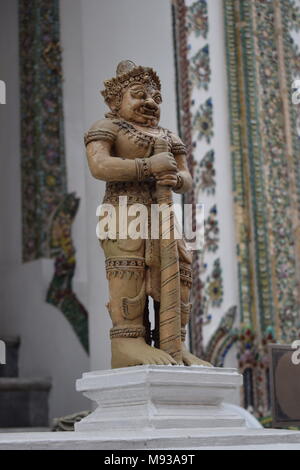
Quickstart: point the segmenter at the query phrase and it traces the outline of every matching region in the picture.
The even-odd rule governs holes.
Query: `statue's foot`
[[[212,364],[209,363],[200,359],[188,351],[185,346],[183,346],[182,351],[182,355],[183,363],[187,366],[191,366],[195,365],[198,366],[213,367]]]
[[[119,368],[143,365],[177,365],[176,361],[168,354],[161,350],[147,345],[144,338],[114,338],[111,340],[112,348],[112,368]]]

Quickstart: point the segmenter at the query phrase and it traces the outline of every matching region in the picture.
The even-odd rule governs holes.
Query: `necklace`
[[[162,128],[159,127],[155,128],[148,128],[134,124],[133,125],[133,126],[137,131],[142,132],[148,135],[155,136],[162,134],[163,131]],[[146,129],[148,130],[145,130]]]

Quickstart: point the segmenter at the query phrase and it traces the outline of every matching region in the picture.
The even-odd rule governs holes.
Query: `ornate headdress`
[[[147,84],[161,91],[161,82],[156,72],[152,68],[140,66],[136,66],[132,61],[126,60],[119,63],[116,72],[116,77],[104,82],[105,89],[101,93],[106,102],[109,106],[113,101],[117,108],[120,104],[122,99],[122,95],[125,89],[134,84],[137,83]]]

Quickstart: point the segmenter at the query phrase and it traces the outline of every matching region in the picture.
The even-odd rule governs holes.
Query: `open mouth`
[[[157,110],[144,107],[142,108],[140,109],[142,110],[140,110],[142,114],[150,117],[157,117],[158,113],[158,111]]]

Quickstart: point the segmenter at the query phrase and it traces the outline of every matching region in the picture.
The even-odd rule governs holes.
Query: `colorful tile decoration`
[[[194,32],[197,38],[201,36],[206,39],[208,32],[208,19],[207,0],[197,0],[189,6],[186,12],[186,23],[189,33]]]
[[[218,296],[223,296],[221,278],[222,267],[218,265],[218,247],[222,242],[222,233],[214,232],[211,224],[217,228],[217,207],[212,204],[206,223],[206,252],[198,253],[196,276],[197,291],[193,290],[194,302],[191,325],[193,353],[204,356],[213,363],[222,366],[227,353],[233,344],[237,344],[239,367],[245,378],[244,405],[265,423],[269,422],[270,407],[269,384],[268,345],[274,341],[289,344],[300,335],[300,169],[300,106],[292,104],[293,81],[299,77],[300,0],[223,0],[224,9],[231,131],[232,164],[236,226],[240,304],[239,313],[240,329],[233,328],[237,309],[232,308],[222,317],[218,327],[204,349],[202,327],[210,320],[209,301],[218,302]],[[209,95],[210,85],[209,46],[204,67],[203,50],[208,39],[209,25],[208,10],[203,1],[173,0],[177,76],[179,128],[183,139],[188,143],[189,163],[194,179],[193,191],[184,202],[199,201],[203,196],[214,195],[218,190],[216,185],[215,162],[218,157],[211,149],[209,154],[200,156],[200,144],[214,145],[213,104]],[[209,249],[216,254],[212,267],[205,261]],[[200,77],[204,79],[204,85],[199,85]],[[208,302],[208,291],[211,297]]]
[[[61,51],[59,41],[58,1],[43,0],[39,1],[20,0],[19,3],[21,96],[21,131],[23,228],[23,261],[29,261],[48,255],[48,221],[49,215],[56,208],[58,200],[67,190],[64,144],[64,136],[63,121]]]
[[[217,252],[219,245],[220,240],[219,237],[219,233],[220,233],[218,220],[217,215],[218,215],[217,211],[217,207],[215,204],[211,209],[208,217],[205,221],[205,244],[206,250],[213,253]]]
[[[193,306],[191,324],[191,342],[193,351],[196,355],[204,357],[205,353],[203,345],[203,326],[211,322],[212,316],[212,311],[216,312],[221,308],[223,300],[223,286],[221,261],[219,257],[219,243],[220,239],[217,208],[215,195],[216,189],[215,153],[212,147],[214,136],[213,105],[210,88],[211,84],[210,50],[208,42],[209,25],[207,0],[203,0],[194,2],[189,0],[173,0],[175,58],[177,67],[178,126],[182,137],[188,148],[188,163],[194,182],[193,190],[184,198],[184,202],[192,204],[202,203],[205,196],[206,220],[205,226],[206,240],[204,250],[195,254],[193,273],[194,278],[192,293]],[[210,150],[205,150],[203,144],[208,145]]]
[[[59,24],[59,0],[19,0],[19,27],[21,127],[22,202],[23,254],[23,261],[28,262],[42,257],[55,258],[55,274],[48,295],[48,301],[62,310],[74,328],[86,350],[87,348],[87,314],[72,291],[72,279],[75,267],[74,251],[71,235],[71,224],[76,212],[75,196],[67,194],[67,181],[65,157],[62,86],[63,82]],[[55,223],[55,229],[53,233],[53,224],[55,220],[61,220],[61,226]],[[60,210],[63,201],[67,201]],[[55,239],[55,250],[53,245]]]
[[[209,57],[209,46],[207,43],[203,48],[198,51],[191,59],[190,64],[190,75],[193,86],[194,85],[199,89],[203,88],[208,91],[208,89],[211,77],[211,73]]]
[[[227,60],[231,125],[231,141],[237,237],[238,263],[240,291],[240,315],[242,327],[238,341],[240,367],[245,376],[245,406],[265,421],[270,411],[268,353],[268,344],[274,341],[289,344],[300,336],[300,234],[299,230],[300,202],[300,163],[299,159],[300,143],[296,124],[298,109],[291,101],[293,80],[299,73],[297,66],[297,53],[292,35],[300,30],[299,1],[283,0],[245,1],[224,0]]]
[[[205,193],[208,195],[214,195],[216,188],[216,182],[215,178],[216,174],[215,167],[214,168],[215,158],[214,151],[208,151],[199,164],[195,162],[194,177],[194,186],[195,184],[194,191],[195,191],[197,200],[198,200],[201,193]]]
[[[211,143],[211,140],[214,135],[213,126],[213,106],[212,101],[210,98],[203,104],[201,104],[199,109],[194,116],[193,121],[193,130],[196,130],[197,134],[197,138],[200,142],[203,139],[205,139],[207,143]]]
[[[212,306],[216,307],[220,307],[222,303],[223,297],[223,292],[222,271],[221,266],[220,259],[216,259],[214,263],[211,275],[206,279],[206,285],[208,298],[210,299]]]

